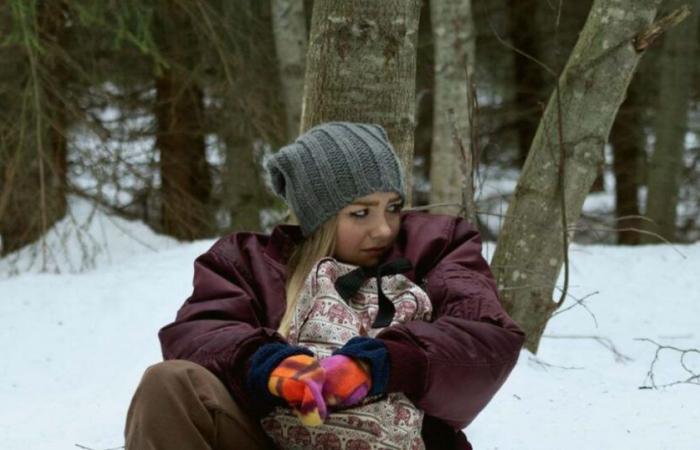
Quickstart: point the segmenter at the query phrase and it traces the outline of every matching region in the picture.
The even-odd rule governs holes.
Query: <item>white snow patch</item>
[[[571,250],[571,295],[585,300],[586,309],[569,298],[563,307],[575,306],[549,321],[536,359],[525,350],[508,381],[478,418],[465,431],[476,449],[659,449],[692,450],[700,440],[700,386],[678,385],[658,390],[639,388],[648,384],[647,375],[656,346],[636,338],[647,338],[681,348],[700,348],[700,279],[696,273],[700,262],[700,243],[671,247],[663,245],[632,248],[574,245]],[[75,448],[75,443],[95,450],[123,446],[123,425],[130,399],[145,368],[161,359],[157,330],[172,320],[178,308],[191,292],[192,262],[212,244],[213,240],[182,244],[152,233],[143,224],[115,219],[97,211],[88,229],[101,237],[100,226],[105,230],[104,250],[94,260],[93,269],[82,273],[46,274],[31,272],[0,279],[0,341],[3,345],[0,363],[0,447],[4,450],[61,450]],[[666,384],[687,377],[677,355],[663,354],[656,366],[657,383]],[[597,336],[630,359],[622,361],[600,342],[586,336]],[[74,200],[74,216],[86,218],[88,206]],[[68,239],[65,245],[70,254],[80,254],[77,239]],[[8,258],[24,264],[27,260],[23,251]],[[484,243],[484,253],[488,259],[493,252],[493,243]],[[691,359],[695,371],[700,369],[700,362]],[[130,236],[137,236],[142,243],[136,243]]]

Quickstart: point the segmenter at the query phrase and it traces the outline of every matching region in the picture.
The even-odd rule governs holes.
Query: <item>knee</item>
[[[200,368],[194,363],[183,360],[169,360],[154,364],[146,369],[141,380],[137,391],[142,395],[166,395],[174,390],[173,388],[187,382],[190,373],[193,369]]]
[[[196,363],[184,360],[167,360],[155,364],[148,367],[144,373],[143,380],[149,381],[153,380],[161,382],[170,380],[178,377],[185,373],[192,367],[198,367]]]
[[[134,394],[128,410],[125,431],[127,439],[127,448],[147,448],[140,445],[134,445],[134,440],[142,439],[147,434],[157,430],[180,412],[187,409],[187,403],[193,395],[192,382],[190,378],[192,372],[203,368],[191,362],[179,360],[170,360],[152,365],[146,369]]]

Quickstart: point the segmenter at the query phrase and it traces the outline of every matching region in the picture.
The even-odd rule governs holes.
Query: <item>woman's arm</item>
[[[206,367],[225,383],[239,405],[252,405],[245,387],[248,360],[262,344],[285,341],[275,330],[262,325],[261,315],[265,309],[240,271],[230,259],[224,256],[217,245],[196,259],[194,266],[194,288],[192,294],[178,312],[175,321],[162,329],[159,333],[164,359],[185,359]]]
[[[432,322],[414,321],[388,328],[378,335],[389,351],[391,373],[387,390],[404,392],[427,414],[442,420],[456,429],[461,429],[473,420],[497,392],[516,363],[524,338],[523,332],[507,315],[500,304],[494,280],[487,263],[481,255],[481,244],[478,232],[463,219],[435,215],[435,220],[451,220],[447,233],[448,239],[434,267],[427,275],[425,288],[434,305],[434,318]]]

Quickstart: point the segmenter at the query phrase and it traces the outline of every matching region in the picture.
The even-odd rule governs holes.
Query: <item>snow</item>
[[[87,201],[74,197],[69,197],[70,208],[66,217],[53,226],[43,238],[43,243],[28,246],[0,260],[0,277],[30,272],[34,273],[45,272],[56,273],[67,272],[74,273],[107,265],[124,263],[137,254],[170,248],[178,243],[175,239],[155,234],[149,227],[139,222],[131,222],[115,216],[104,214],[99,208]]]
[[[0,363],[0,448],[4,450],[91,448],[104,449],[123,446],[123,424],[130,399],[144,369],[161,358],[156,332],[171,319],[190,292],[193,260],[212,244],[211,240],[184,244],[155,234],[142,224],[114,218],[73,198],[71,203],[74,220],[90,238],[91,257],[86,258],[74,226],[60,222],[46,239],[55,256],[68,249],[68,258],[54,257],[48,265],[50,273],[40,273],[41,252],[27,248],[0,261],[0,305],[2,356]],[[700,243],[673,247],[665,245],[630,248],[574,245],[571,249],[571,295],[583,300],[585,308],[569,298],[563,307],[575,306],[550,320],[536,357],[524,349],[511,376],[485,411],[465,430],[475,449],[689,449],[696,449],[700,440],[700,385],[678,384],[658,389],[639,389],[651,383],[647,376],[657,347],[643,338],[684,349],[700,349],[700,280],[696,275],[700,260]],[[664,385],[686,378],[678,353],[664,350],[655,366],[655,384]],[[685,365],[700,374],[700,353],[686,355]],[[491,256],[494,246],[486,244],[484,253]],[[610,345],[623,356],[616,357],[606,345]]]
[[[574,246],[571,250],[571,294],[579,298],[596,292],[584,302],[587,308],[576,307],[555,316],[549,323],[536,358],[525,350],[509,379],[493,401],[468,429],[471,441],[476,449],[574,449],[585,448],[608,449],[697,449],[700,435],[697,425],[700,421],[700,385],[679,384],[661,389],[639,389],[650,384],[647,376],[657,345],[637,339],[646,338],[659,343],[686,349],[700,349],[698,327],[700,316],[700,284],[696,270],[700,262],[700,243],[683,246],[650,246],[635,248],[596,246]],[[689,376],[682,368],[678,353],[664,350],[655,366],[655,383],[662,385],[685,379]],[[627,360],[617,360],[613,352],[587,335],[607,339]],[[688,355],[687,365],[700,375],[700,354]],[[576,302],[567,300],[563,309]]]

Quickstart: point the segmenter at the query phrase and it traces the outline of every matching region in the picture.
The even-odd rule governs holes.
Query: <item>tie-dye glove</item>
[[[297,354],[286,358],[272,370],[268,382],[268,389],[272,394],[285,400],[305,426],[320,426],[328,415],[322,392],[325,379],[325,372],[315,357],[304,354]]]
[[[360,362],[344,355],[336,354],[320,361],[320,365],[325,371],[326,377],[322,392],[326,405],[334,407],[348,407],[359,403],[366,397],[371,388],[371,380],[367,367]]]
[[[324,374],[313,354],[309,349],[280,342],[273,342],[261,346],[251,357],[247,365],[246,374],[246,389],[253,407],[258,415],[263,416],[269,414],[274,406],[287,406],[292,408],[304,423],[319,424],[326,416],[326,408],[322,396],[322,386]],[[297,371],[297,380],[291,372],[296,371],[294,367],[304,367],[308,370]]]
[[[389,352],[386,346],[382,340],[363,336],[356,336],[347,342],[337,350],[333,352],[333,355],[343,355],[351,358],[356,361],[360,361],[366,369],[371,381],[368,396],[371,397],[385,393],[387,384],[389,383],[389,374],[391,367],[389,360]]]

